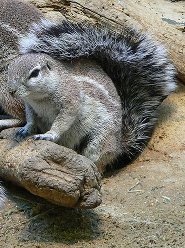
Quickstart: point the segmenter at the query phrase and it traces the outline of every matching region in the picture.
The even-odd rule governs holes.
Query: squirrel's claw
[[[24,127],[21,128],[16,132],[15,137],[21,139],[19,138],[24,138],[30,135],[30,133],[28,129]]]
[[[31,125],[26,124],[24,127],[22,127],[16,132],[15,137],[17,140],[23,139],[29,136],[34,133],[36,128]]]
[[[34,140],[42,140],[53,141],[54,143],[55,140],[52,134],[46,134],[48,133],[44,134],[35,135],[31,138]]]

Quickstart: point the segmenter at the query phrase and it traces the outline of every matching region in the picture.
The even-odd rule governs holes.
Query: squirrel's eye
[[[40,69],[37,69],[33,70],[29,76],[29,79],[35,77],[37,77],[39,75]]]

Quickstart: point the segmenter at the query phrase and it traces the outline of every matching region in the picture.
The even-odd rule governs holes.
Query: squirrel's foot
[[[23,139],[31,135],[35,130],[35,129],[32,125],[26,124],[25,126],[20,128],[16,133],[15,135],[16,139]]]
[[[45,140],[55,142],[58,140],[57,137],[57,135],[55,133],[47,132],[48,133],[35,135],[31,138],[33,138],[33,140]]]

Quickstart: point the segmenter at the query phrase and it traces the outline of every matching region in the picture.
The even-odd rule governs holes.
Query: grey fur
[[[127,162],[135,157],[143,150],[153,131],[157,119],[158,107],[166,96],[173,92],[176,87],[175,80],[175,71],[173,66],[167,56],[165,48],[160,44],[152,40],[148,35],[139,33],[137,31],[124,28],[120,35],[104,27],[96,28],[94,26],[82,24],[75,24],[65,21],[60,24],[52,23],[44,20],[41,22],[33,25],[28,34],[24,37],[20,39],[20,49],[21,53],[45,53],[61,61],[66,60],[78,59],[82,57],[90,59],[93,58],[98,62],[113,81],[121,98],[123,111],[122,116],[122,138],[123,146],[122,161]]]
[[[18,49],[18,38],[22,37],[22,33],[24,35],[32,23],[41,19],[42,15],[34,6],[15,0],[0,0],[0,62],[0,130],[4,128],[15,126],[20,126],[23,122],[25,117],[24,110],[24,106],[22,102],[18,99],[11,96],[8,91],[7,84],[7,67],[11,60],[17,56],[19,52]],[[0,185],[0,207],[5,199],[4,189]],[[9,114],[16,119],[9,118],[9,116],[5,116],[5,112]]]
[[[32,135],[39,128],[41,133],[33,136],[33,140],[49,140],[74,150],[79,151],[78,147],[81,147],[81,154],[88,158],[96,164],[99,170],[103,172],[107,164],[115,161],[122,152],[122,146],[121,131],[122,125],[121,121],[122,111],[120,98],[112,81],[95,61],[81,59],[81,60],[70,62],[60,62],[51,58],[50,56],[43,54],[32,54],[30,53],[19,57],[9,65],[8,72],[8,83],[10,91],[25,102],[27,122],[25,126],[20,129],[17,134],[18,138]],[[84,139],[86,139],[86,144],[82,144]]]
[[[8,93],[7,84],[7,69],[8,65],[13,58],[17,57],[19,53],[18,46],[18,38],[21,38],[28,30],[31,24],[32,23],[38,21],[42,18],[42,14],[32,5],[15,0],[0,0],[0,49],[1,47],[0,54],[0,107],[7,113],[11,115],[17,119],[12,119],[12,121],[0,120],[0,130],[3,128],[13,126],[18,126],[23,122],[25,117],[24,112],[24,106],[22,102],[18,99],[14,98]],[[2,113],[1,109],[0,113]]]
[[[0,209],[2,207],[5,201],[6,197],[5,191],[3,187],[0,185]]]

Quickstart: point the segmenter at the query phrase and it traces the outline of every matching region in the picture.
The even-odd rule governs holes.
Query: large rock
[[[1,153],[0,160],[0,173],[3,178],[11,181],[25,188],[30,192],[47,200],[53,203],[67,207],[88,208],[93,208],[97,206],[101,203],[100,184],[100,175],[95,165],[88,159],[71,150],[51,142],[43,141],[34,141],[30,139],[26,141],[18,142],[14,138],[16,128],[1,131],[0,148]]]

